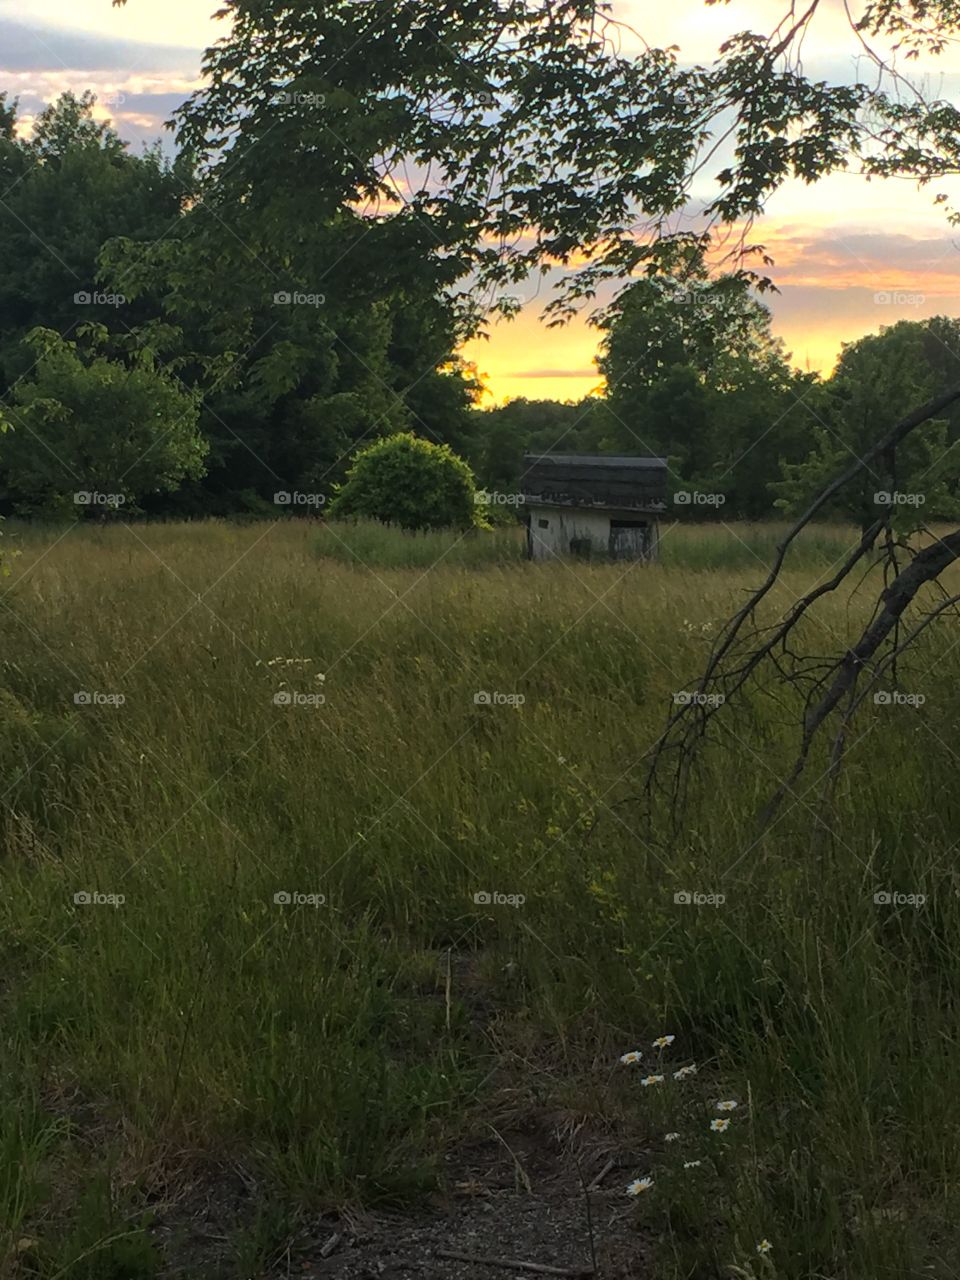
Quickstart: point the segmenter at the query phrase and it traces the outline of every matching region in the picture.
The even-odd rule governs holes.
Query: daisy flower
[[[715,1119],[711,1121],[710,1127],[711,1131],[718,1132],[725,1132],[730,1124],[730,1120],[725,1118],[723,1119]]]
[[[738,1102],[734,1100],[724,1100],[716,1103],[716,1109],[723,1112],[729,1112],[734,1110],[738,1107]]]
[[[645,1177],[634,1181],[627,1187],[627,1194],[633,1196],[637,1196],[652,1188],[654,1184],[653,1179],[649,1177]]]
[[[757,1254],[761,1255],[765,1255],[771,1252],[773,1245],[768,1239],[764,1238],[757,1244],[756,1249]]]
[[[673,1132],[665,1134],[665,1141],[669,1143],[679,1140],[681,1135],[677,1132]]]
[[[645,1087],[661,1084],[664,1080],[664,1076],[662,1075],[649,1075],[641,1080],[641,1085]]]
[[[653,1043],[653,1047],[660,1049],[667,1047],[675,1041],[675,1035],[664,1035],[657,1038]]]
[[[676,1080],[681,1080],[691,1075],[696,1074],[697,1070],[696,1064],[691,1064],[681,1068],[673,1073],[673,1078]]]
[[[703,1161],[699,1160],[685,1161],[682,1168],[686,1169],[700,1167]]]
[[[620,1063],[626,1065],[634,1064],[640,1061],[642,1056],[641,1051],[630,1051],[620,1056]]]

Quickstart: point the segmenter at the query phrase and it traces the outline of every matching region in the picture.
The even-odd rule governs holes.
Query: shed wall
[[[610,552],[611,519],[628,518],[634,514],[630,511],[604,510],[533,504],[527,503],[529,522],[529,549],[532,560],[543,560],[572,554],[571,543],[589,541],[594,555],[601,558]],[[657,524],[654,516],[649,519],[648,555],[651,559],[657,556]],[[542,527],[545,520],[548,527]]]

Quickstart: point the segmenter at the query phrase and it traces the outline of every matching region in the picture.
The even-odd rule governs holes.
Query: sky
[[[866,181],[853,174],[838,174],[811,187],[790,182],[772,198],[754,233],[775,260],[768,272],[779,292],[764,299],[773,313],[773,332],[783,340],[795,366],[829,372],[842,344],[899,320],[960,313],[960,238],[933,203],[933,191],[900,181]],[[213,18],[217,0],[131,0],[121,9],[103,0],[0,0],[0,90],[20,99],[21,127],[27,132],[35,112],[65,89],[98,93],[97,115],[111,117],[120,134],[135,147],[160,137],[172,110],[199,85],[201,50],[224,30]],[[548,329],[538,317],[546,296],[533,285],[518,319],[492,321],[488,339],[471,342],[463,352],[486,378],[488,406],[517,396],[577,400],[600,386],[594,361],[598,334],[582,317],[559,329]],[[614,0],[614,14],[635,30],[622,35],[624,51],[638,47],[641,38],[651,45],[678,45],[683,62],[712,60],[720,41],[739,29],[772,29],[786,8],[785,0],[739,0],[708,6],[697,0],[677,0],[669,6],[647,0]],[[840,79],[853,74],[855,43],[844,18],[842,0],[826,0],[803,49],[807,74]],[[960,99],[960,73],[943,78],[937,64],[919,62],[909,72],[939,96]]]

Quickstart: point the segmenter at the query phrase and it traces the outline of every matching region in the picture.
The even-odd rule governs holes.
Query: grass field
[[[763,574],[776,530],[673,529],[658,567],[524,564],[512,531],[462,540],[287,522],[8,530],[3,550],[21,550],[0,590],[0,753],[3,893],[0,898],[0,1275],[125,1280],[164,1274],[151,1226],[151,1201],[192,1167],[241,1166],[258,1180],[262,1213],[230,1242],[229,1276],[252,1276],[302,1208],[411,1203],[442,1179],[442,1155],[483,1120],[547,1109],[635,1135],[654,1185],[630,1210],[657,1250],[656,1280],[736,1275],[799,1278],[955,1277],[960,1271],[960,1112],[956,1104],[960,977],[957,751],[960,650],[950,622],[929,629],[899,678],[924,704],[865,707],[822,841],[812,841],[820,767],[810,769],[771,831],[757,842],[752,818],[791,760],[792,695],[761,690],[735,712],[704,757],[678,834],[658,814],[646,828],[638,799],[643,760],[676,694],[698,675],[718,626]],[[809,652],[838,652],[856,633],[872,598],[869,589],[824,603],[802,633]],[[851,530],[816,529],[786,571],[771,608],[784,608],[851,544]],[[727,1132],[711,1131],[717,1098],[737,1101]],[[676,893],[724,896],[720,906],[675,902]],[[922,904],[874,901],[878,891],[924,898]],[[647,1066],[619,1066],[619,1055],[639,1047]]]

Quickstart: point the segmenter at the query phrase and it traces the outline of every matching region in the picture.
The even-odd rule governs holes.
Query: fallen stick
[[[478,1263],[490,1266],[565,1277],[589,1277],[595,1274],[593,1266],[585,1266],[574,1268],[558,1267],[540,1263],[471,1254],[455,1250],[438,1248],[434,1250],[436,1256],[449,1259]]]
[[[322,1247],[320,1251],[320,1257],[326,1259],[332,1253],[339,1243],[341,1238],[341,1234],[334,1232],[328,1239]]]
[[[611,1157],[589,1185],[587,1189],[590,1192],[596,1191],[606,1177],[616,1166],[616,1161]]]

